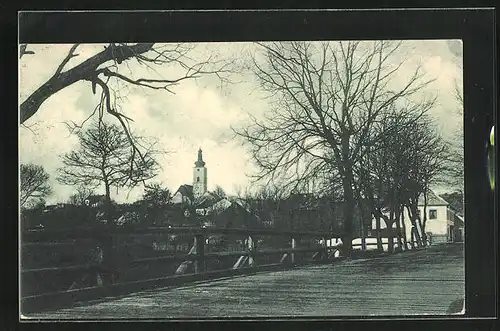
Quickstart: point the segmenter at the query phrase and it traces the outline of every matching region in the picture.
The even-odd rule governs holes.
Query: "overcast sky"
[[[230,77],[234,83],[221,86],[215,77],[206,77],[198,80],[185,81],[173,88],[174,94],[163,91],[155,91],[138,88],[121,88],[121,110],[134,120],[133,127],[139,134],[156,138],[164,149],[172,151],[158,159],[163,169],[156,179],[174,192],[180,184],[192,184],[192,169],[197,156],[197,150],[201,146],[208,171],[208,189],[212,190],[218,184],[228,193],[235,193],[238,187],[243,189],[250,183],[247,175],[256,170],[245,150],[238,142],[228,139],[231,135],[230,125],[244,125],[247,113],[262,114],[269,109],[268,103],[256,86],[254,76],[243,72],[237,76]],[[19,142],[21,163],[31,162],[42,165],[49,172],[54,193],[46,202],[51,203],[64,201],[74,192],[74,188],[57,183],[55,176],[56,169],[61,165],[60,156],[77,147],[77,140],[74,135],[70,135],[64,122],[71,120],[80,123],[91,113],[98,101],[98,96],[93,96],[89,82],[78,82],[49,98],[34,116],[24,124],[31,129],[20,128]],[[428,86],[426,92],[436,95],[438,101],[432,112],[445,136],[451,138],[462,120],[457,111],[459,107],[454,97],[454,82],[462,83],[462,46],[460,41],[438,41],[406,41],[394,57],[394,62],[404,58],[409,58],[398,74],[398,78],[405,79],[412,73],[418,63],[422,63],[429,78],[436,78],[435,82]],[[36,55],[25,55],[20,61],[20,103],[53,74],[57,66],[67,53],[71,45],[30,45],[29,49],[34,51]],[[256,49],[252,43],[213,43],[198,45],[192,56],[196,58],[204,58],[208,54],[217,53],[220,57],[242,59],[247,52]],[[79,56],[69,62],[67,69],[103,49],[103,45],[82,45],[78,49]],[[123,190],[119,192],[112,190],[112,198],[118,201],[133,201],[140,197],[143,188],[138,188],[130,192]],[[183,73],[177,66],[157,68],[157,74],[166,78],[175,77]],[[135,62],[128,64],[134,75],[148,72]]]

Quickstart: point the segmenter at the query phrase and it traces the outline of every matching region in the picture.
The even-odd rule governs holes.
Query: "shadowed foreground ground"
[[[167,289],[139,293],[120,298],[110,298],[84,304],[68,309],[37,314],[29,314],[29,318],[69,319],[130,318],[181,318],[204,317],[268,317],[291,316],[335,316],[445,314],[453,301],[464,298],[465,285],[463,245],[458,244],[430,248],[423,250],[369,259],[347,260],[334,264],[304,267],[291,270],[263,273]]]

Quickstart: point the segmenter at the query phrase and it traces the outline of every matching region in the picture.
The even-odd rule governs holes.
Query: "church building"
[[[202,223],[206,226],[214,226],[225,227],[229,226],[238,227],[253,227],[258,225],[258,218],[247,209],[240,204],[227,197],[222,197],[213,192],[209,192],[207,188],[207,171],[206,164],[203,159],[202,149],[199,149],[197,159],[194,163],[193,172],[193,180],[192,185],[185,184],[180,186],[173,196],[172,199],[173,204],[178,205],[186,204],[194,206],[194,212],[203,219]]]
[[[193,171],[193,180],[192,185],[185,184],[180,186],[174,195],[171,201],[175,204],[182,203],[193,203],[199,200],[203,197],[208,193],[207,186],[207,168],[205,167],[206,163],[204,162],[201,147],[198,151],[198,155],[197,159],[194,164]]]

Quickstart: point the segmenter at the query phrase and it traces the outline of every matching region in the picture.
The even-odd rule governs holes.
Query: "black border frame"
[[[367,11],[350,10],[246,11],[107,12],[103,13],[81,12],[25,12],[19,16],[19,36],[21,42],[38,43],[104,42],[111,41],[133,42],[158,41],[214,41],[281,40],[360,39],[462,39],[464,56],[465,152],[466,172],[466,219],[479,219],[478,225],[469,226],[466,231],[466,291],[467,317],[445,318],[438,321],[429,319],[375,320],[380,326],[391,325],[397,328],[418,329],[435,325],[439,327],[463,325],[488,326],[488,322],[468,317],[493,317],[497,316],[497,281],[496,272],[498,253],[498,227],[494,215],[496,198],[489,188],[487,177],[485,143],[488,139],[490,126],[496,121],[496,83],[495,12],[491,9],[444,10],[430,9]],[[366,320],[355,322],[348,320],[335,323],[342,329],[357,324],[366,324]],[[17,239],[17,226],[9,222],[7,232],[10,237]],[[17,196],[7,205],[14,215],[17,219]],[[324,327],[329,319],[304,319],[299,320],[316,320]],[[17,300],[17,287],[10,286],[11,291]],[[17,177],[10,176],[13,186],[17,188]],[[22,327],[33,327],[37,324],[22,322]],[[263,324],[276,329],[274,321]],[[123,326],[128,323],[119,322],[107,325]],[[17,263],[17,245],[14,251]],[[17,304],[13,312],[17,316]],[[185,323],[191,326],[201,324]]]

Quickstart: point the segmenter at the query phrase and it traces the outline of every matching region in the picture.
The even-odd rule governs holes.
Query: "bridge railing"
[[[21,311],[32,311],[50,307],[47,303],[70,305],[76,301],[96,298],[186,282],[289,267],[301,264],[327,262],[339,256],[338,247],[327,247],[326,240],[341,235],[334,233],[263,229],[165,227],[103,227],[66,230],[40,230],[26,231],[22,234],[21,255]]]

